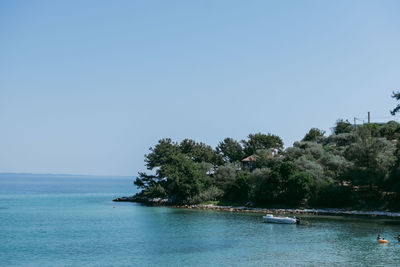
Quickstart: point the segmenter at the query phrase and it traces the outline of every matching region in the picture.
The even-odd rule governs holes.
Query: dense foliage
[[[258,133],[249,135],[246,140],[237,141],[227,137],[214,148],[187,138],[179,143],[163,138],[145,157],[146,165],[151,174],[140,173],[134,184],[143,189],[140,194],[147,197],[157,197],[166,198],[173,204],[190,204],[211,201],[218,201],[234,204],[244,204],[262,206],[289,206],[381,208],[398,209],[400,201],[400,145],[398,141],[400,134],[400,124],[394,121],[383,124],[372,123],[355,126],[344,120],[338,120],[330,136],[326,136],[324,131],[314,128],[309,131],[302,140],[285,149],[280,136]]]

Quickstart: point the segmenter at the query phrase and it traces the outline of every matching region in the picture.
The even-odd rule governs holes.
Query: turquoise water
[[[363,219],[353,219],[337,217],[308,217],[311,226],[282,225],[264,224],[260,214],[243,214],[224,212],[177,209],[162,207],[146,207],[131,203],[112,203],[112,199],[119,196],[134,194],[133,178],[42,175],[14,175],[0,174],[0,266],[219,266],[301,266],[382,265],[400,265],[400,245],[393,237],[400,233],[400,222],[393,220]],[[375,241],[378,232],[391,241],[386,245],[380,245]]]

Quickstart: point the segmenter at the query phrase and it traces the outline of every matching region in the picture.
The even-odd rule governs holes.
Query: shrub
[[[212,186],[210,187],[204,191],[201,192],[197,195],[188,199],[188,202],[191,204],[197,204],[203,202],[214,201],[219,199],[223,196],[224,192],[215,186]]]
[[[346,207],[350,205],[352,205],[356,203],[356,199],[354,193],[351,188],[352,187],[346,186],[341,186],[333,183],[321,189],[320,193],[316,202],[316,204],[321,205],[326,207],[337,208]]]

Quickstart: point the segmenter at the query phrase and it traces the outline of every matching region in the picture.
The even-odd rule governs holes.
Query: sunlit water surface
[[[233,266],[317,266],[400,265],[400,245],[393,237],[400,233],[400,222],[393,220],[344,218],[340,217],[308,217],[311,226],[282,225],[266,224],[262,222],[261,214],[252,214],[178,209],[163,207],[147,207],[132,203],[112,203],[113,198],[134,193],[133,178],[45,175],[32,175],[0,174],[0,266],[7,266]],[[381,245],[377,244],[376,237],[379,232],[389,240],[389,244]]]

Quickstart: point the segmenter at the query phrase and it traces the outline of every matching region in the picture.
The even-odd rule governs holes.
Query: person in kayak
[[[378,234],[377,239],[377,240],[381,240],[382,239],[380,234]]]

